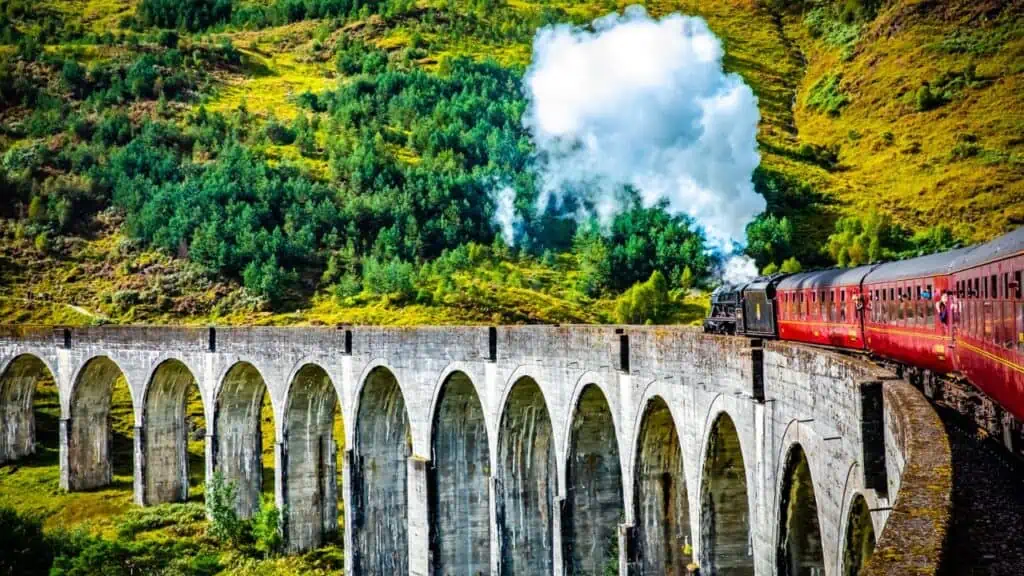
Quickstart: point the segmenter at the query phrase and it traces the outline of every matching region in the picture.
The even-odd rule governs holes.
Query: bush
[[[266,558],[280,553],[283,548],[283,536],[281,528],[282,511],[278,510],[271,498],[264,496],[260,509],[253,517],[251,521],[252,534],[255,541],[254,548]]]
[[[366,289],[373,293],[381,295],[395,295],[403,297],[410,297],[415,293],[413,284],[414,272],[412,264],[396,258],[384,263],[375,258],[371,257],[363,261],[363,284]]]
[[[245,532],[245,523],[239,519],[236,511],[237,499],[236,487],[233,482],[227,482],[222,473],[218,470],[207,483],[205,498],[207,513],[210,519],[209,532],[214,539],[237,546],[242,542]]]
[[[794,257],[791,257],[783,262],[782,266],[780,267],[780,271],[784,273],[791,274],[798,273],[802,271],[802,266],[798,260]]]
[[[617,322],[625,324],[649,324],[658,323],[666,319],[668,315],[670,302],[667,283],[664,276],[656,270],[647,281],[641,284],[636,284],[617,299],[615,311]]]
[[[0,508],[0,574],[32,576],[36,574],[43,575],[48,573],[53,557],[52,552],[43,534],[41,520],[19,514],[13,509],[5,506]]]
[[[936,108],[945,102],[942,96],[932,91],[930,85],[926,84],[920,87],[916,94],[916,106],[918,111],[927,111]]]
[[[826,113],[831,116],[838,116],[842,108],[849,104],[850,100],[848,95],[844,92],[841,85],[842,75],[837,73],[830,73],[822,76],[812,86],[805,101],[806,106],[813,110]]]
[[[233,2],[229,0],[142,0],[138,8],[138,15],[146,25],[164,28],[179,28],[194,32],[202,30],[214,25],[230,21]]]

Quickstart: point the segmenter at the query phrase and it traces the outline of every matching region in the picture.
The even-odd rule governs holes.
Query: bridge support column
[[[429,460],[419,456],[413,455],[408,460],[408,530],[409,574],[413,576],[428,576],[433,573],[430,561],[430,541],[428,498],[428,468],[431,464]]]
[[[345,505],[345,516],[343,541],[344,545],[344,574],[354,574],[355,539],[354,534],[354,527],[361,513],[358,509],[359,501],[353,495],[354,451],[350,448],[344,451],[342,476],[343,474],[342,499]]]
[[[636,535],[636,527],[632,524],[619,524],[618,537],[619,563],[619,572],[620,576],[632,576],[641,574],[637,564]]]
[[[135,504],[142,506],[147,505],[146,496],[146,486],[147,470],[145,436],[145,430],[143,426],[134,425],[133,444],[133,491]]]
[[[563,548],[564,544],[563,526],[566,524],[565,515],[568,513],[566,500],[564,495],[557,495],[554,500],[555,508],[558,512],[552,516],[552,540],[553,576],[564,576],[566,572],[565,561],[565,556]]]
[[[71,486],[70,477],[70,469],[69,440],[71,432],[71,423],[70,418],[61,418],[59,422],[59,488],[65,491],[69,491]]]
[[[285,511],[289,504],[286,484],[288,480],[288,474],[287,470],[288,460],[287,438],[282,438],[274,444],[275,466],[274,470],[275,482],[275,505],[279,511]],[[284,547],[291,552],[297,551],[293,546],[289,535],[288,513],[281,513],[280,518]],[[259,510],[259,504],[256,509]]]
[[[217,468],[217,435],[208,432],[205,436],[205,478],[208,483],[213,477]]]

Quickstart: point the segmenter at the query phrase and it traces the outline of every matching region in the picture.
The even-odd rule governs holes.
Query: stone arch
[[[250,362],[240,361],[232,365],[225,373],[219,386],[214,410],[214,449],[213,454],[214,470],[223,475],[225,481],[235,483],[237,498],[237,510],[240,517],[249,518],[259,509],[265,480],[264,459],[264,426],[262,420],[263,408],[269,396],[264,378],[258,369]],[[273,425],[268,429],[273,432]]]
[[[429,476],[431,543],[434,561],[433,565],[435,574],[454,575],[464,574],[485,575],[490,573],[490,508],[489,504],[490,460],[487,427],[481,402],[473,383],[466,373],[457,370],[447,377],[439,394],[432,420],[431,456],[431,468]]]
[[[752,576],[754,572],[753,549],[746,472],[740,439],[732,418],[722,411],[715,419],[710,429],[704,454],[701,489],[701,571],[711,576]]]
[[[132,453],[132,440],[121,436],[115,437],[113,422],[114,415],[113,411],[115,386],[132,398],[131,390],[125,379],[125,374],[114,360],[107,356],[98,356],[90,359],[80,368],[73,381],[69,402],[69,417],[66,423],[67,461],[61,484],[68,490],[86,490],[109,485],[113,482],[115,454]],[[135,399],[130,399],[131,407],[118,417],[129,417],[131,424],[130,429],[134,429]]]
[[[147,505],[188,500],[190,467],[188,444],[194,434],[205,435],[205,418],[203,414],[190,414],[189,406],[195,397],[202,398],[202,391],[191,369],[182,361],[175,359],[166,359],[159,363],[153,371],[144,391],[142,423],[142,492],[139,496],[142,504]]]
[[[408,469],[412,448],[410,424],[404,397],[398,381],[393,372],[384,366],[377,366],[368,373],[359,394],[354,437],[355,455],[352,471],[353,526],[354,542],[353,573],[372,575],[405,574],[409,569],[408,528]]]
[[[693,561],[689,504],[682,448],[676,425],[666,401],[661,396],[652,396],[648,401],[642,415],[635,451],[634,496],[634,519],[637,532],[637,551],[641,574],[650,575],[661,574],[672,575],[685,573],[686,566]]]
[[[567,454],[566,479],[566,513],[563,526],[563,546],[567,574],[593,574],[603,572],[608,564],[618,565],[618,527],[624,520],[624,503],[621,464],[617,436],[609,404],[599,386],[595,384],[585,386],[578,397],[573,414]]]
[[[873,553],[876,544],[874,528],[868,503],[863,495],[855,494],[851,502],[845,534],[845,544],[843,554],[842,576],[858,576],[867,564]]]
[[[337,394],[331,378],[323,368],[316,364],[309,363],[302,366],[291,380],[287,394],[283,419],[282,443],[284,447],[282,492],[285,509],[284,525],[289,550],[304,550],[321,546],[329,536],[337,531],[338,517],[338,498],[337,471],[338,445],[335,436],[335,421],[339,411]]]
[[[34,409],[37,386],[43,383],[54,383],[53,392],[56,393],[54,374],[44,359],[31,353],[27,353],[14,357],[0,372],[0,464],[20,459],[36,453],[37,433],[37,421]],[[54,418],[54,422],[44,422],[42,428],[51,435],[50,441],[56,440],[58,422]],[[57,396],[57,407],[59,412],[60,401]]]
[[[800,443],[793,443],[789,449],[781,477],[778,516],[779,520],[776,559],[776,568],[778,576],[817,576],[824,572],[825,564],[817,502],[809,462]]]
[[[554,516],[559,512],[554,502],[557,491],[557,466],[552,424],[548,407],[541,388],[534,379],[524,375],[509,387],[498,428],[498,451],[495,495],[500,546],[500,574],[513,575],[552,574],[554,570]]]

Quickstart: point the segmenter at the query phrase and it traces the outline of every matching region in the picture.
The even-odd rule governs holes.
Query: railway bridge
[[[950,447],[935,412],[912,386],[860,360],[793,344],[706,335],[688,328],[564,326],[480,327],[200,328],[160,327],[0,328],[0,462],[14,461],[34,451],[32,392],[38,379],[51,375],[59,390],[61,487],[71,491],[95,488],[111,481],[111,389],[117,379],[126,379],[134,409],[134,494],[141,506],[186,499],[188,493],[186,390],[197,386],[205,415],[206,478],[218,471],[237,486],[239,513],[249,515],[258,507],[262,483],[260,414],[263,395],[268,391],[274,419],[274,491],[288,548],[294,552],[315,547],[336,532],[342,510],[348,574],[598,574],[684,574],[691,561],[706,575],[935,573],[949,518]],[[345,439],[334,437],[335,414],[342,417]]]

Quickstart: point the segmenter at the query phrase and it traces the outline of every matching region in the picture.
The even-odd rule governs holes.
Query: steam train
[[[704,331],[792,341],[862,352],[890,365],[922,388],[927,396],[941,398],[972,417],[1018,456],[1024,454],[1024,303],[1021,284],[1024,273],[1024,226],[988,243],[907,260],[842,269],[834,269],[760,277],[746,284],[720,287],[712,293],[711,308],[704,324]]]

